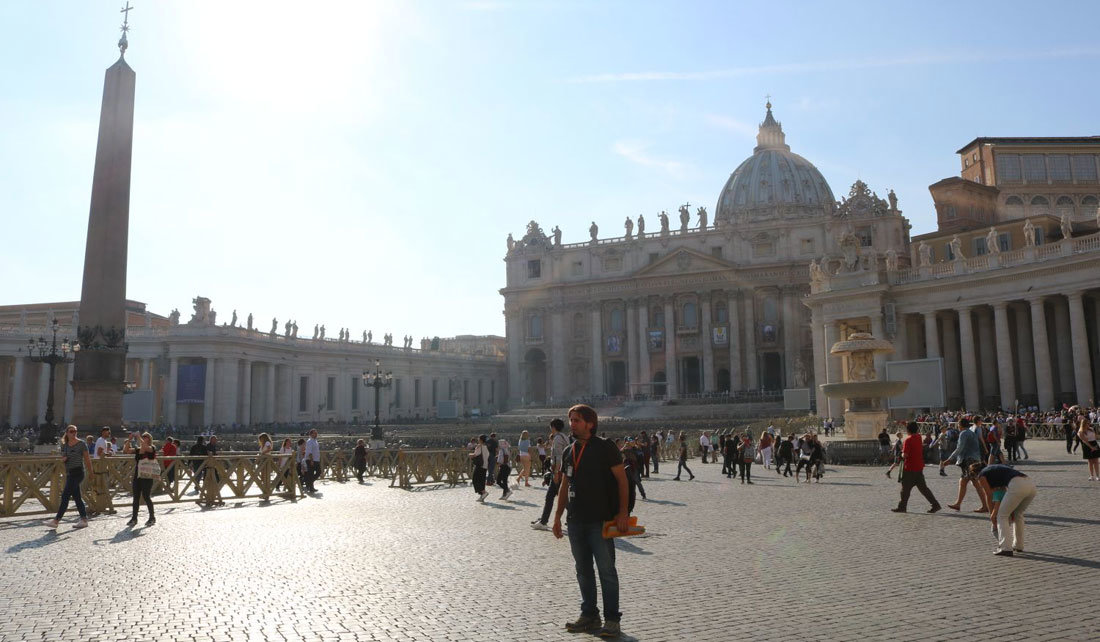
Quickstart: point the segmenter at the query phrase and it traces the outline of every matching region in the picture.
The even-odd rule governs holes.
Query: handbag
[[[160,478],[161,472],[161,467],[159,462],[155,459],[141,459],[137,465],[137,477],[143,479],[156,479]]]

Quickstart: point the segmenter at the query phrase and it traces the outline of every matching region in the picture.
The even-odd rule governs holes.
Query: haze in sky
[[[928,184],[959,173],[957,149],[977,136],[1097,135],[1098,4],[1094,2],[675,2],[401,2],[135,1],[126,59],[138,74],[127,295],[163,315],[178,307],[186,321],[194,295],[210,297],[221,321],[253,313],[260,328],[292,318],[304,329],[323,322],[333,336],[339,327],[419,337],[504,333],[501,296],[507,233],[521,237],[528,221],[561,226],[565,242],[584,241],[594,220],[602,237],[622,235],[623,218],[674,210],[685,201],[713,210],[727,176],[751,153],[768,94],[793,150],[820,168],[839,199],[859,177],[882,196],[893,187],[916,235],[935,228]],[[0,304],[78,300],[104,69],[118,58],[119,3],[114,0],[0,3],[0,123],[0,230],[3,240]]]

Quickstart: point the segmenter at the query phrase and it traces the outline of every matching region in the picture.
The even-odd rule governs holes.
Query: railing
[[[1065,438],[1064,428],[1064,424],[1048,423],[1030,423],[1026,425],[1026,439],[1055,440],[1061,440]],[[921,434],[935,434],[935,429],[938,425],[942,430],[945,425],[938,422],[918,422]],[[947,425],[958,428],[958,422],[950,422]]]

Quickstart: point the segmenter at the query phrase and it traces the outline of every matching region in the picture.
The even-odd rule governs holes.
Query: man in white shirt
[[[317,492],[314,483],[319,478],[321,469],[320,463],[321,459],[319,445],[317,441],[317,430],[311,430],[309,434],[309,438],[306,443],[306,458],[308,461],[308,479],[304,480],[306,488],[309,492]]]
[[[111,430],[109,427],[105,426],[101,429],[101,436],[96,440],[94,449],[91,455],[94,460],[111,454],[112,445],[110,444]]]
[[[711,443],[707,431],[704,431],[699,440],[700,448],[702,456],[702,463],[707,463],[708,459],[708,454],[710,451]]]

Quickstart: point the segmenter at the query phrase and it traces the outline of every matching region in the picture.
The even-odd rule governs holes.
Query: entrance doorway
[[[527,403],[545,403],[547,398],[546,355],[541,349],[533,348],[526,353],[524,362],[525,376],[525,399]]]
[[[722,368],[717,371],[717,385],[716,390],[722,392],[731,392],[730,387],[731,380],[730,379],[730,370]]]
[[[776,391],[781,390],[783,386],[783,366],[780,354],[776,352],[768,352],[763,354],[763,373],[762,382],[764,390]]]
[[[702,390],[701,383],[702,379],[700,365],[700,359],[695,356],[684,357],[681,361],[682,385],[682,394],[699,394]]]
[[[622,361],[611,361],[609,363],[607,387],[607,391],[610,396],[623,396],[627,394],[627,383],[626,364]]]
[[[666,373],[662,370],[658,370],[653,377],[652,394],[656,397],[665,397],[667,394],[667,382]]]

